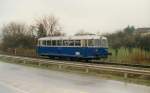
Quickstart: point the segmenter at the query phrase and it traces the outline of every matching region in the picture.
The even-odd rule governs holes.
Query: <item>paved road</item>
[[[105,78],[100,78],[89,76],[73,74],[55,71],[46,70],[37,68],[35,68],[24,66],[12,64],[0,62],[0,93],[150,93],[150,87],[146,86],[133,84],[129,84],[122,82],[104,79]]]

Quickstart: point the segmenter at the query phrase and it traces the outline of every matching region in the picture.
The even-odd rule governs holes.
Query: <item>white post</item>
[[[24,60],[23,59],[23,63],[26,64],[26,61]]]
[[[41,63],[39,62],[38,66],[41,66]]]
[[[125,72],[124,74],[124,78],[127,79],[128,77],[128,73]]]
[[[88,67],[87,69],[86,67],[86,73],[90,72],[89,71]]]
[[[62,67],[62,65],[58,65],[58,68],[61,69]]]

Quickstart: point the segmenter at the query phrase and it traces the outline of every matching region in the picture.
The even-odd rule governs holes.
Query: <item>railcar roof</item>
[[[63,36],[49,37],[44,37],[37,39],[40,40],[74,40],[87,39],[98,39],[103,38],[101,39],[105,39],[107,38],[103,36],[93,35],[85,35],[83,36]]]

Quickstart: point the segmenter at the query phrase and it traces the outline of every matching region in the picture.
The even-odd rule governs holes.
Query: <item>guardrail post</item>
[[[124,74],[124,78],[127,79],[128,77],[128,73],[125,72]]]
[[[26,61],[24,60],[23,59],[23,63],[26,64]]]
[[[58,68],[61,69],[62,67],[61,63],[60,65],[59,63]]]
[[[87,67],[85,72],[88,73],[89,71],[89,69]]]
[[[39,61],[38,66],[41,66],[41,63]]]

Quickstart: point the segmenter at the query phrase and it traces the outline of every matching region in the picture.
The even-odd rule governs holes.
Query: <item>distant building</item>
[[[143,33],[148,32],[150,32],[150,27],[145,27],[141,28],[136,28],[136,31],[139,32]]]
[[[136,28],[135,34],[136,33],[138,33],[145,36],[146,35],[150,35],[150,27],[144,27],[142,28]]]

